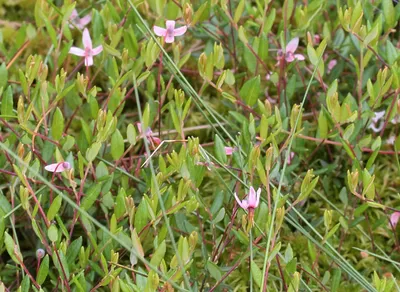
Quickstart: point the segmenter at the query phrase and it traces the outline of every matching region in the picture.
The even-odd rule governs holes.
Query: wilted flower
[[[38,260],[42,259],[45,255],[45,251],[43,249],[39,248],[40,249],[37,249],[36,253],[36,257]]]
[[[258,189],[256,194],[255,188],[251,187],[250,186],[250,191],[248,195],[248,199],[245,199],[241,201],[240,200],[236,194],[235,192],[234,194],[235,198],[238,203],[243,209],[251,211],[255,209],[259,204],[260,196],[261,192],[261,188]]]
[[[175,24],[176,22],[171,20],[167,20],[166,23],[166,28],[163,28],[158,26],[154,26],[154,32],[157,36],[164,37],[166,43],[170,43],[174,42],[174,40],[175,36],[179,36],[183,35],[186,31],[187,30],[187,26],[186,25],[175,29]]]
[[[369,128],[373,130],[375,132],[379,132],[383,129],[384,125],[384,123],[380,121],[384,116],[385,115],[385,111],[381,111],[379,112],[375,112],[373,118],[371,118],[372,122],[369,126]],[[378,124],[379,121],[379,126]]]
[[[390,222],[389,227],[390,229],[390,226],[394,226],[392,227],[396,228],[396,226],[400,218],[400,212],[393,212],[395,213],[391,214],[390,218]]]
[[[278,50],[278,57],[281,59],[285,59],[288,63],[292,62],[297,59],[297,60],[301,61],[306,59],[305,58],[303,55],[299,54],[295,54],[295,52],[298,46],[299,40],[300,39],[296,37],[289,42],[286,47],[286,51],[285,54],[282,50]]]
[[[102,45],[99,46],[93,49],[92,42],[88,29],[87,31],[86,27],[83,32],[82,43],[83,41],[84,49],[81,49],[77,47],[71,47],[69,51],[70,54],[73,54],[78,56],[85,57],[85,66],[92,66],[93,64],[93,56],[97,55],[101,53],[103,49]]]
[[[161,139],[158,138],[153,136],[153,133],[150,127],[148,127],[145,132],[145,136],[147,140],[148,140],[152,147],[153,148],[157,147],[161,143]],[[142,128],[141,123],[137,123],[138,130],[140,135],[143,136],[142,133]]]
[[[81,30],[91,21],[91,15],[89,14],[81,18],[80,18],[76,9],[74,9],[70,16],[70,20],[72,24],[70,24],[70,28],[74,28],[74,26]]]
[[[55,173],[63,172],[63,171],[71,169],[71,167],[70,163],[66,162],[59,162],[61,163],[56,163],[45,166],[45,169],[50,172],[57,172]]]

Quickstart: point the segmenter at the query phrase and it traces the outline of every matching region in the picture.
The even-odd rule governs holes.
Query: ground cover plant
[[[399,139],[400,106],[399,29],[400,5],[390,0],[363,1],[351,0],[276,1],[214,0],[118,0],[114,1],[0,0],[0,291],[399,291],[400,252]]]

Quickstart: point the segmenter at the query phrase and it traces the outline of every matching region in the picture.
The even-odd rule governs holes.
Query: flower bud
[[[187,25],[191,25],[190,24],[192,20],[193,10],[190,4],[188,3],[186,3],[183,9],[183,17]]]
[[[36,258],[39,260],[43,258],[45,256],[46,252],[45,253],[44,249],[39,248],[38,250],[37,248],[36,254]]]

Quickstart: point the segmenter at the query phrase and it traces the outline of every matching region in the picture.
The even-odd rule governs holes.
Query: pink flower
[[[337,60],[335,59],[333,59],[328,63],[327,70],[328,68],[327,73],[330,73],[333,68],[337,65]]]
[[[153,148],[154,148],[161,144],[161,139],[158,138],[153,136],[153,133],[150,127],[148,127],[145,132],[145,136],[146,138],[150,143]],[[137,123],[138,130],[140,135],[143,137],[142,130],[142,128],[141,123]]]
[[[386,143],[390,145],[394,145],[396,138],[396,136],[395,135],[391,135],[386,141]]]
[[[55,173],[63,172],[63,171],[71,169],[71,167],[70,163],[66,162],[59,162],[61,163],[56,163],[45,166],[45,169],[50,172],[57,172]]]
[[[76,27],[81,30],[91,21],[91,15],[89,14],[81,18],[80,18],[76,9],[74,9],[69,18],[71,23],[69,26],[72,28]]]
[[[234,154],[232,153],[236,151],[236,147],[224,147],[226,155],[229,155],[227,156]]]
[[[234,195],[236,200],[241,207],[246,210],[252,210],[256,208],[259,204],[260,196],[261,192],[261,188],[260,187],[257,191],[257,194],[253,187],[250,187],[250,191],[248,195],[248,199],[247,200],[245,199],[241,201],[240,200],[234,192]]]
[[[390,222],[389,227],[390,229],[391,225],[395,228],[396,228],[396,226],[400,218],[400,212],[394,212],[390,217]]]
[[[164,37],[166,43],[170,43],[174,42],[174,37],[183,35],[186,31],[187,30],[187,26],[186,25],[175,29],[175,24],[176,22],[171,20],[167,20],[166,23],[166,28],[162,28],[157,26],[154,26],[154,31],[157,36]]]
[[[73,54],[78,56],[85,57],[85,66],[92,66],[93,64],[93,56],[97,55],[101,53],[103,49],[102,45],[99,46],[93,49],[92,42],[88,29],[87,31],[86,27],[83,32],[82,43],[83,41],[84,48],[83,50],[77,47],[71,47],[69,51],[70,54]]]
[[[314,36],[314,42],[315,44],[319,44],[321,40],[321,39],[320,35],[316,34]]]
[[[372,122],[369,126],[369,128],[373,130],[375,132],[379,132],[383,129],[384,123],[385,122],[380,121],[384,116],[385,115],[385,111],[381,111],[379,112],[375,112],[373,118],[371,118]],[[379,125],[378,123],[379,121]]]
[[[295,155],[295,153],[294,152],[290,152],[289,156],[288,157],[287,164],[290,165]]]
[[[282,50],[278,50],[278,57],[280,57],[280,59],[284,58],[288,63],[292,62],[297,59],[297,60],[301,61],[306,59],[305,58],[303,55],[299,54],[295,54],[295,52],[298,46],[299,40],[300,39],[296,37],[289,42],[286,47],[286,51],[284,54]]]
[[[396,115],[391,121],[392,124],[396,124],[400,123],[400,116],[398,115]]]

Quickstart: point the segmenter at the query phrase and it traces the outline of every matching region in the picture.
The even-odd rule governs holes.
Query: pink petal
[[[165,42],[168,43],[173,43],[174,41],[174,36],[171,36],[169,35],[165,37]]]
[[[140,122],[139,122],[135,125],[137,125],[138,131],[141,136],[142,133],[142,127]]]
[[[234,193],[234,196],[236,200],[240,207],[242,207],[242,208],[247,210],[248,207],[247,200],[240,201],[240,200],[237,195],[238,194]]]
[[[180,27],[176,29],[174,29],[173,34],[175,36],[180,36],[184,34],[187,30],[187,26],[184,26]]]
[[[306,60],[304,59],[306,58],[302,55],[300,54],[296,54],[294,55],[295,59],[296,59],[300,61]]]
[[[375,112],[374,114],[374,118],[373,116],[372,121],[376,123],[378,121],[384,117],[385,113],[384,109],[383,111]]]
[[[92,54],[93,56],[96,55],[100,54],[103,50],[103,46],[101,45],[93,49],[92,50]]]
[[[71,14],[70,16],[70,20],[72,20],[72,21],[76,19],[78,17],[78,13],[76,9],[74,9]]]
[[[379,132],[383,129],[384,125],[384,122],[380,122],[378,127],[376,124],[377,123],[371,123],[369,126],[369,128],[373,130],[373,131],[377,133],[378,132]]]
[[[390,145],[394,145],[396,138],[397,137],[393,135],[391,136],[387,139],[386,143]]]
[[[248,196],[248,203],[249,207],[255,208],[256,206],[257,200],[257,196],[255,191],[253,187],[250,187],[250,190]]]
[[[167,20],[166,23],[166,29],[172,31],[173,31],[175,27],[175,23],[177,22],[171,20]]]
[[[289,155],[287,164],[290,165],[295,155],[294,151],[293,153],[292,151]]]
[[[85,51],[79,48],[75,47],[71,47],[69,51],[69,53],[74,55],[81,56],[81,57],[85,56]]]
[[[88,56],[86,57],[85,58],[85,66],[92,66],[93,64],[93,58],[92,56]]]
[[[79,24],[83,27],[87,25],[91,20],[92,18],[91,14],[89,14],[80,19]]]
[[[328,63],[328,71],[330,71],[336,66],[337,62],[337,60],[333,59]]]
[[[233,147],[224,147],[226,155],[232,155],[234,150]]]
[[[287,44],[286,48],[286,52],[289,52],[294,53],[296,50],[298,46],[299,41],[299,37],[298,39],[297,37],[293,39]]]
[[[70,164],[67,162],[64,162],[60,163],[56,163],[45,166],[45,169],[50,172],[54,172],[58,173],[71,168]]]
[[[146,136],[150,138],[153,134],[153,133],[150,127],[147,128],[145,134],[146,132]]]
[[[159,137],[153,137],[152,135],[151,139],[154,145],[157,146],[161,144],[161,139],[157,138]]]
[[[286,54],[285,60],[287,60],[285,61],[289,63],[294,61],[295,59],[295,57],[293,53],[289,52]]]
[[[164,28],[162,28],[158,26],[154,26],[153,28],[154,32],[157,36],[164,37],[166,36],[167,32],[168,31]]]
[[[82,39],[84,46],[85,50],[87,48],[92,49],[92,42],[89,32],[87,28],[85,28],[83,32],[83,36]]]
[[[390,217],[390,224],[395,228],[400,218],[400,212],[394,212]]]

